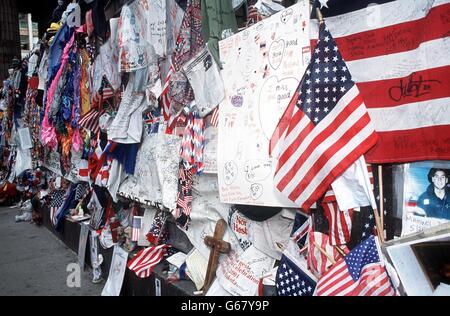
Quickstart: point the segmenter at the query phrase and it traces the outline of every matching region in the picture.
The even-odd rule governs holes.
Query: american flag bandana
[[[99,117],[105,113],[105,110],[96,108],[93,108],[88,112],[79,120],[78,124],[82,127],[87,129],[92,132],[96,134],[100,131],[99,122]]]
[[[205,140],[204,135],[205,127],[205,123],[204,119],[197,114],[190,113],[188,117],[188,121],[184,132],[183,137],[182,143],[180,151],[180,155],[186,169],[193,169],[197,173],[201,173],[204,167],[203,160],[203,156]]]
[[[153,246],[143,249],[137,253],[135,257],[128,261],[127,267],[131,270],[134,271],[139,278],[148,278],[151,274],[154,268],[163,258],[163,257],[167,252],[168,245],[164,244],[157,246]]]
[[[178,189],[177,202],[176,213],[175,217],[177,225],[182,228],[187,230],[188,226],[190,222],[190,216],[192,205],[192,199],[193,201],[192,192],[193,176],[192,169],[186,169],[182,162],[180,163],[179,176]]]
[[[179,71],[185,63],[191,59],[203,46],[204,42],[202,34],[202,25],[201,0],[188,0],[187,8],[176,40],[175,50],[172,56],[172,63],[176,71]]]

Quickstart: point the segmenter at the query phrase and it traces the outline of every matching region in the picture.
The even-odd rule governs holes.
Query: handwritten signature
[[[398,102],[405,97],[419,97],[431,93],[432,84],[437,83],[441,84],[441,81],[437,80],[423,80],[422,75],[420,75],[418,79],[414,77],[415,73],[412,73],[407,80],[401,79],[399,86],[392,86],[389,90],[389,95],[391,99]]]

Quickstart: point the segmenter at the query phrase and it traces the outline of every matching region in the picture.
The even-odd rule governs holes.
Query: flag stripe
[[[407,76],[414,72],[422,71],[431,68],[443,67],[449,65],[449,54],[446,52],[450,51],[450,41],[443,39],[438,39],[422,43],[417,49],[409,51],[369,58],[356,60],[346,63],[356,83],[383,80],[389,79],[402,78]]]
[[[167,245],[161,245],[154,247],[150,247],[143,249],[132,259],[127,264],[128,268],[134,271],[138,277],[142,278],[149,277],[151,273],[153,268],[158,264],[166,252]]]
[[[379,108],[383,110],[389,107],[393,107],[410,103],[427,101],[435,99],[444,98],[449,96],[450,78],[450,65],[434,68],[416,71],[412,74],[399,78],[357,83],[359,89],[364,98],[364,102],[368,108]],[[427,85],[430,89],[422,91],[416,90],[420,81]]]
[[[324,211],[329,223],[329,227],[330,245],[340,245],[348,243],[350,239],[352,223],[351,215],[353,210],[340,210],[338,206],[336,201],[332,201],[327,203],[322,202],[322,204]],[[330,189],[327,193],[330,191],[333,192]]]
[[[414,103],[412,103],[391,108],[368,109],[370,117],[373,121],[377,131],[384,132],[392,130],[394,125],[397,131],[414,129],[418,128],[429,127],[433,125],[449,125],[450,123],[449,107],[450,101],[450,97]]]
[[[422,1],[398,0],[382,4],[382,1],[376,1],[381,4],[372,8],[367,5],[375,1],[359,1],[342,1],[329,10],[321,10],[326,19],[327,25],[334,37],[338,38],[349,35],[352,30],[359,30],[359,32],[364,32],[372,29],[376,26],[382,28],[410,21],[424,18],[429,9],[447,5],[448,0],[434,0]],[[317,20],[311,20],[310,31],[313,38],[318,38],[319,24]],[[359,4],[359,8],[354,7]],[[346,6],[347,2],[350,5]]]
[[[429,12],[427,16],[421,16],[418,20],[413,20],[416,16],[412,16],[409,20],[391,25],[377,28],[376,33],[371,29],[342,37],[334,32],[334,28],[330,27],[332,33],[343,57],[347,64],[354,60],[398,53],[413,50],[417,48],[424,42],[430,41],[442,38],[447,36],[448,22],[444,18],[450,18],[450,4],[445,4],[432,8]],[[312,46],[314,47],[317,41],[313,39]],[[421,32],[424,28],[428,32]],[[357,20],[365,20],[360,17]]]
[[[143,266],[144,266],[149,262],[151,261],[153,257],[152,255],[153,255],[159,251],[160,250],[155,247],[150,247],[146,249],[145,248],[141,255],[137,258],[137,261],[135,261],[130,264],[130,268],[134,269],[135,270],[139,269]]]
[[[414,160],[427,160],[430,156],[449,157],[450,160],[450,152],[448,136],[450,133],[450,128],[447,124],[443,126],[438,126],[407,130],[400,131],[378,132],[379,140],[372,150],[371,158],[370,160],[374,163],[404,161],[409,161],[411,158],[411,150],[414,150]],[[382,151],[392,152],[397,151],[396,157],[386,158]],[[431,138],[436,145],[431,148],[427,147],[425,141],[426,139],[431,140]],[[420,132],[421,137],[420,142],[424,146],[416,146],[417,136]]]
[[[444,135],[450,134],[450,110],[448,106],[450,94],[450,79],[448,75],[450,64],[450,43],[448,39],[450,24],[450,4],[448,0],[426,0],[418,1],[398,0],[392,2],[365,7],[358,1],[347,2],[343,1],[335,1],[330,9],[324,8],[322,12],[326,18],[327,25],[334,37],[343,57],[347,60],[347,65],[363,96],[376,130],[380,134],[379,143],[365,155],[367,161],[372,163],[405,162],[421,160],[450,159],[450,144]],[[315,19],[311,24],[311,36],[317,38],[319,24]],[[423,130],[428,126],[433,126],[432,132]],[[439,127],[447,125],[445,129]]]

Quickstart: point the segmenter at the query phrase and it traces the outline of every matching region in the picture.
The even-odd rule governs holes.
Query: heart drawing
[[[286,24],[289,21],[293,14],[293,10],[291,9],[292,8],[288,9],[283,12],[282,11],[281,18],[281,22]]]
[[[271,67],[275,70],[279,68],[283,59],[285,48],[285,44],[284,40],[280,40],[276,41],[273,41],[270,47],[269,52],[269,63]]]

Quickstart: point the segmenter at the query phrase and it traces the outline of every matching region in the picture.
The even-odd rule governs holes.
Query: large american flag
[[[136,256],[129,260],[127,266],[129,269],[134,271],[139,278],[148,278],[151,274],[155,266],[160,262],[167,251],[168,245],[164,244],[162,245],[149,247],[143,249],[136,254]]]
[[[325,1],[321,0],[321,11],[341,53],[361,93],[380,140],[365,156],[367,161],[373,163],[402,162],[439,159],[446,160],[450,159],[450,78],[449,74],[450,70],[450,4],[448,0],[333,0]],[[318,20],[311,20],[312,39],[318,37]]]
[[[340,260],[318,280],[315,296],[391,296],[395,295],[395,291],[392,286],[379,254],[378,248],[374,235],[365,240],[351,251],[346,257]]]
[[[298,88],[275,130],[270,142],[269,154],[279,158],[274,178],[277,189],[306,211],[323,195],[332,182],[356,160],[376,143],[377,138],[362,98],[348,70],[328,29],[322,24],[320,30],[320,37],[307,70]]]

